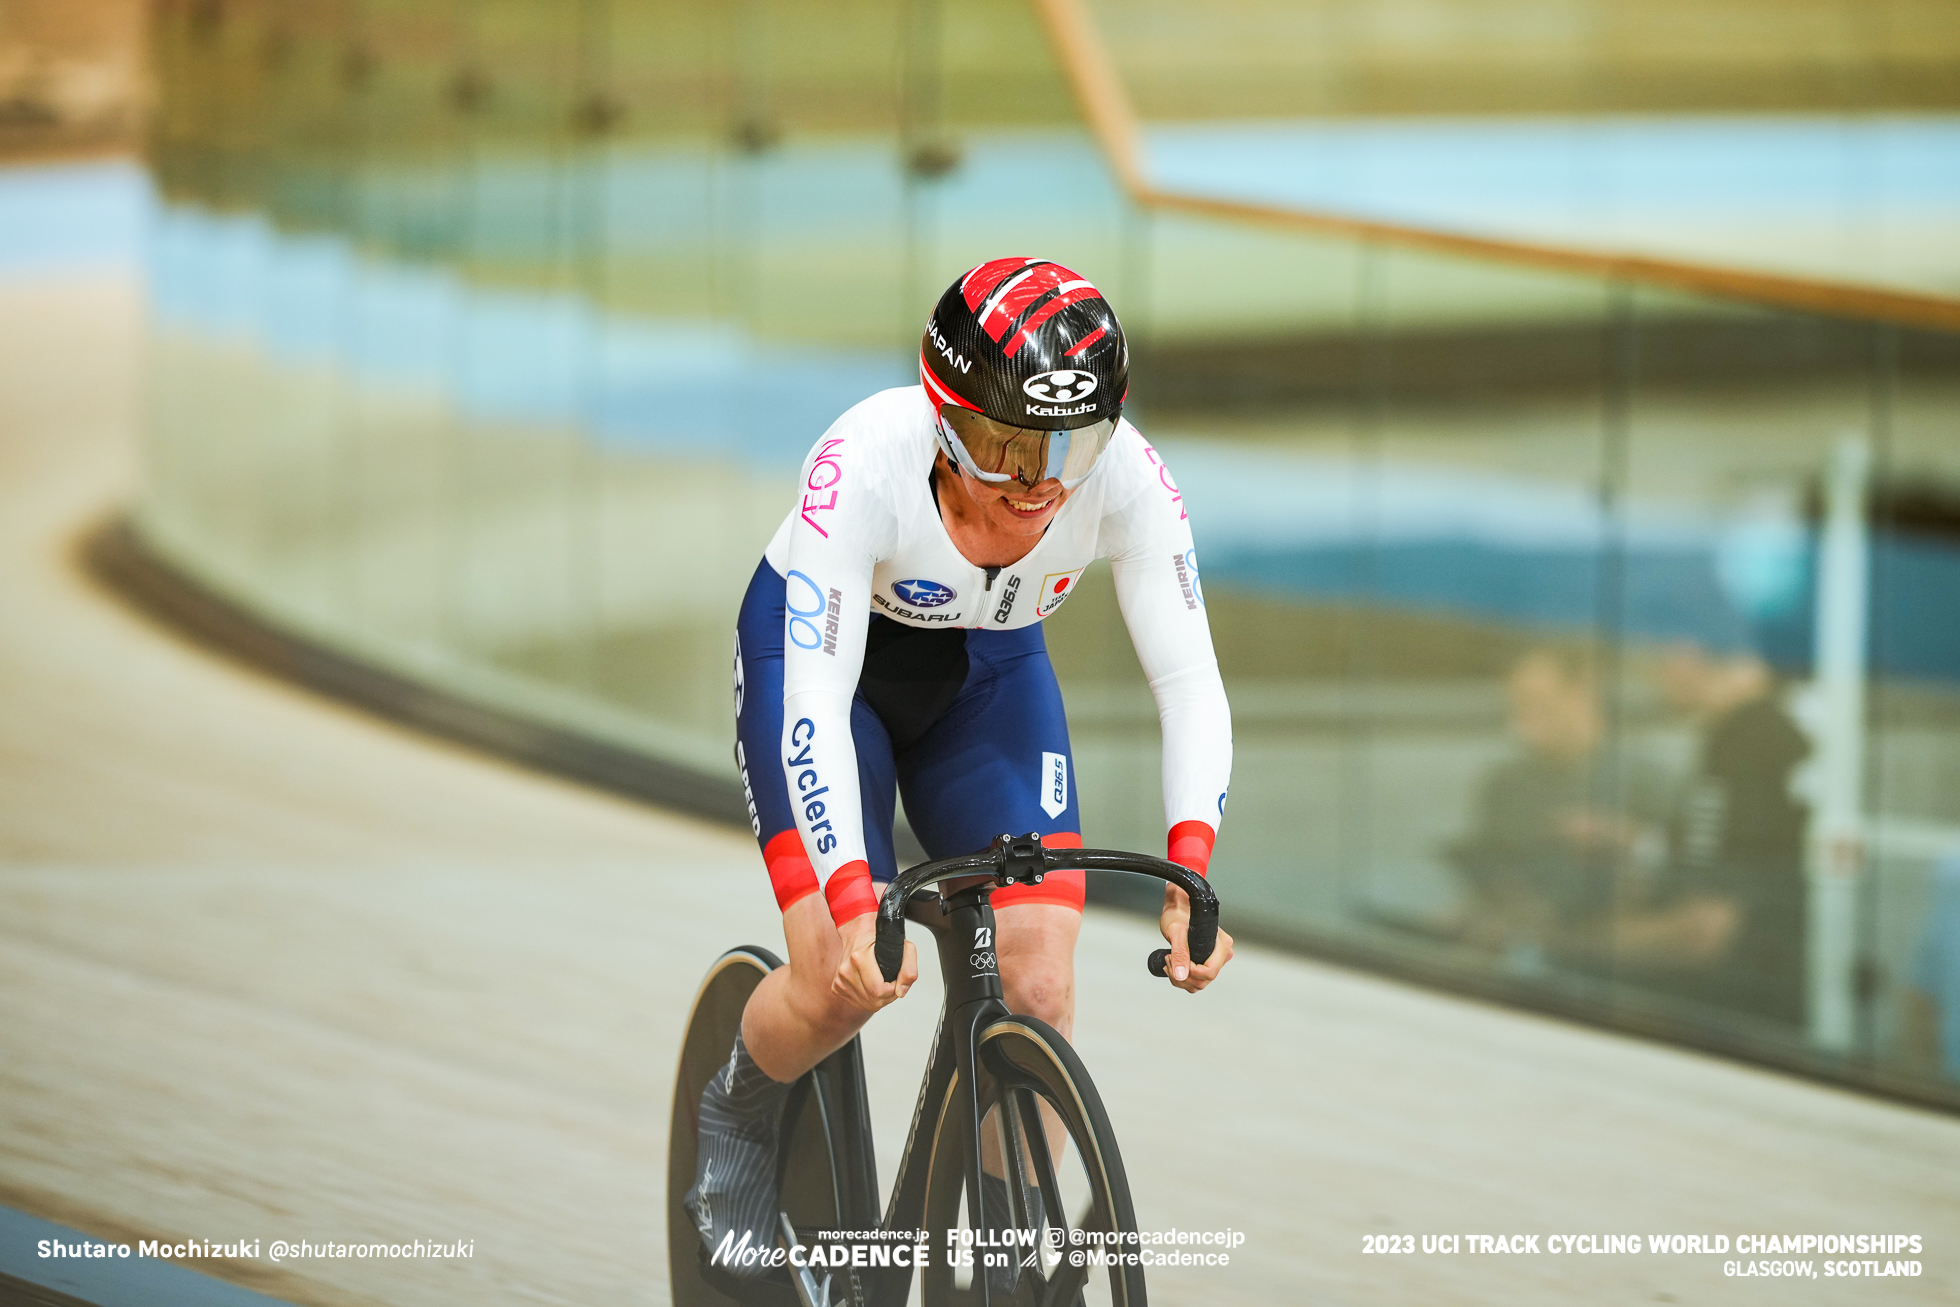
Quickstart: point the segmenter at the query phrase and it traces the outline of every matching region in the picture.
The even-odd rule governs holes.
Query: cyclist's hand
[[[911,941],[906,941],[903,961],[896,984],[884,980],[875,955],[876,912],[855,917],[838,927],[843,947],[843,953],[831,985],[833,994],[866,1011],[874,1012],[903,996],[918,979],[917,950]]]
[[[1187,944],[1190,905],[1188,896],[1175,885],[1167,885],[1164,906],[1160,919],[1160,931],[1172,950],[1165,973],[1175,986],[1191,993],[1199,992],[1215,979],[1233,954],[1233,940],[1222,928],[1218,929],[1214,949],[1203,965],[1192,963]]]

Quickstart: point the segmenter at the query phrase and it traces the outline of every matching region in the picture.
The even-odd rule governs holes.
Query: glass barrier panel
[[[732,783],[729,663],[734,612],[815,441],[854,402],[916,380],[919,328],[940,290],[979,260],[1025,250],[1094,279],[1125,319],[1133,348],[1132,417],[1195,531],[1187,572],[1207,612],[1235,718],[1236,783],[1214,862],[1238,930],[1564,1011],[1889,1084],[1960,1084],[1960,649],[1950,615],[1960,597],[1960,349],[1953,334],[1763,307],[1308,225],[1133,206],[1086,130],[1040,14],[1023,0],[545,4],[537,0],[245,0],[158,10],[149,436],[138,526],[163,557],[279,627],[495,710],[581,732]],[[1158,719],[1102,565],[1043,628],[1066,694],[1087,840],[1151,850],[1163,846]],[[1459,107],[1502,93],[1576,113],[1544,68],[1421,86],[1422,50],[1325,6],[1294,7],[1229,103],[1270,104],[1302,55],[1352,72],[1394,53],[1375,86],[1314,83],[1350,111],[1429,93]],[[1147,117],[1199,112],[1210,72],[1191,16],[1140,3],[1099,8]],[[1608,60],[1630,79],[1668,63],[1621,18]],[[1219,26],[1278,18],[1241,4]]]
[[[1871,676],[1868,707],[1871,737],[1855,986],[1857,1051],[1883,1073],[1960,1090],[1960,624],[1953,621],[1960,581],[1960,336],[1885,326],[1874,328],[1873,444],[1884,456],[1874,462],[1869,492]]]
[[[1614,621],[1625,733],[1620,770],[1665,779],[1665,802],[1633,837],[1652,841],[1647,851],[1629,853],[1616,890],[1608,942],[1625,1003],[1647,1003],[1680,1022],[1749,1039],[1844,1053],[1854,1041],[1845,1007],[1849,954],[1829,941],[1857,910],[1846,878],[1820,865],[1819,851],[1859,821],[1858,782],[1834,761],[1865,748],[1866,722],[1825,710],[1840,672],[1819,660],[1818,623],[1837,600],[1818,558],[1821,502],[1846,494],[1855,521],[1859,491],[1844,480],[1884,437],[1873,426],[1872,326],[1645,291],[1635,297],[1623,365],[1630,378],[1620,522],[1623,581]],[[1850,790],[1826,798],[1837,772],[1853,778]]]
[[[1610,533],[1606,521],[1610,403],[1605,345],[1610,289],[1596,280],[1377,247],[1365,280],[1364,331],[1369,339],[1355,503],[1356,639],[1349,681],[1354,838],[1342,899],[1347,930],[1397,950],[1420,949],[1455,966],[1525,984],[1560,987],[1569,979],[1555,962],[1565,923],[1586,913],[1608,871],[1578,826],[1613,821],[1617,799],[1599,763],[1614,726],[1594,694]]]

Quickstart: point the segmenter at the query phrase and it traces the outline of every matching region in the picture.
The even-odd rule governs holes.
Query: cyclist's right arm
[[[876,905],[866,852],[856,754],[851,731],[851,707],[863,660],[874,565],[897,531],[874,460],[866,457],[865,425],[856,409],[839,419],[813,449],[803,466],[787,544],[783,731],[780,757],[799,833],[845,947],[834,989],[863,1007],[876,1008],[901,994],[917,971],[911,958],[897,988],[882,980],[872,953]]]
[[[863,831],[856,756],[850,728],[850,710],[864,655],[873,568],[883,512],[849,412],[829,429],[804,461],[787,546],[783,728],[780,758],[799,831],[834,920],[840,923],[874,909]]]

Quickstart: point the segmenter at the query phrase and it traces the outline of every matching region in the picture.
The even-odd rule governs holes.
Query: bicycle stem
[[[1040,882],[1049,872],[1068,869],[1126,872],[1156,878],[1178,886],[1188,896],[1192,907],[1186,942],[1192,962],[1202,964],[1210,957],[1215,946],[1219,903],[1216,894],[1205,878],[1185,867],[1159,858],[1119,850],[1045,847],[1037,833],[1022,836],[998,835],[986,851],[923,863],[899,873],[881,898],[876,926],[875,955],[884,980],[895,982],[903,962],[906,906],[915,893],[932,884],[963,877],[992,876],[996,888]]]

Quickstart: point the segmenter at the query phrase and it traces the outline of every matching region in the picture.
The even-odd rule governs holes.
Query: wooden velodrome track
[[[747,836],[644,809],[430,741],[226,664],[126,609],[79,570],[76,539],[132,495],[141,304],[129,279],[0,285],[0,1203],[104,1237],[474,1241],[471,1260],[198,1263],[207,1272],[305,1304],[665,1303],[660,1186],[672,1052],[696,978],[725,944],[780,941],[772,905]],[[1146,923],[1092,915],[1081,948],[1080,1046],[1116,1116],[1145,1228],[1237,1229],[1248,1236],[1228,1268],[1153,1273],[1157,1303],[1927,1303],[1960,1301],[1960,1121],[1248,948],[1213,992],[1191,1000],[1145,977]],[[1712,1256],[1362,1256],[1363,1235],[1386,1233],[1921,1233],[1923,1277],[1882,1282],[1728,1280]],[[936,1010],[925,989],[877,1020],[866,1042],[887,1175]]]

